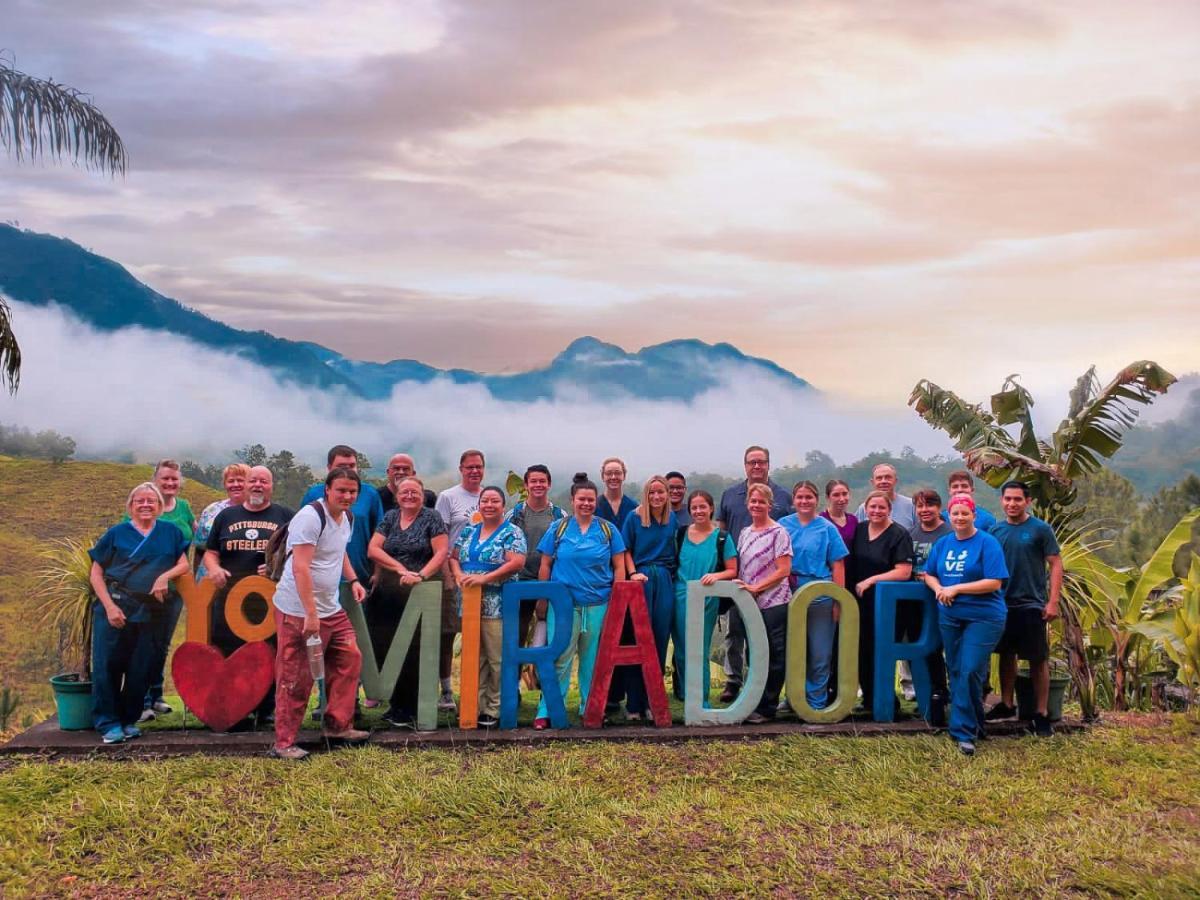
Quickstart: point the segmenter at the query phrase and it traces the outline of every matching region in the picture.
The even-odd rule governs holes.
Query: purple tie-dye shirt
[[[760,531],[755,531],[752,526],[743,529],[738,540],[739,579],[751,585],[764,579],[777,570],[776,560],[782,557],[792,557],[791,540],[786,530],[777,524]],[[787,578],[755,597],[759,609],[766,609],[787,603],[791,597]]]

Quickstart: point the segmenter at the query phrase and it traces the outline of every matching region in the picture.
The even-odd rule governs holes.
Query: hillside
[[[55,538],[93,539],[120,518],[130,488],[152,476],[151,466],[96,462],[69,462],[57,465],[45,461],[0,457],[0,686],[10,686],[22,692],[24,713],[36,705],[49,706],[50,690],[45,680],[56,671],[56,637],[39,623],[36,597],[37,580],[33,572],[43,563],[38,554]],[[196,511],[224,495],[198,482],[187,482],[182,493]]]
[[[497,399],[526,402],[551,398],[561,391],[590,394],[610,399],[615,390],[643,399],[690,399],[737,374],[751,373],[790,388],[809,389],[807,382],[769,360],[749,356],[727,343],[710,344],[694,339],[667,341],[632,353],[588,335],[575,340],[544,367],[499,376],[462,369],[440,369],[410,358],[380,362],[354,360],[320,344],[282,339],[266,332],[236,329],[155,291],[115,261],[102,257],[64,238],[0,225],[0,291],[15,301],[42,308],[55,303],[95,329],[107,332],[133,327],[178,335],[207,348],[237,355],[265,368],[278,380],[322,389],[339,388],[369,399],[386,399],[400,382],[427,383],[436,379],[483,386]]]

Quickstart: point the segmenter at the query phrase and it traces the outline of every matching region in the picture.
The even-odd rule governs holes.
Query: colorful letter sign
[[[554,728],[567,728],[568,724],[564,698],[559,687],[555,662],[567,648],[573,629],[574,608],[570,594],[564,585],[554,582],[510,582],[502,587],[502,608],[503,628],[501,674],[501,729],[511,729],[517,726],[517,712],[520,700],[519,673],[522,664],[534,664],[538,675],[549,717]],[[548,622],[552,625],[546,647],[519,647],[520,602],[542,599],[549,601],[551,615]]]
[[[420,646],[417,715],[417,730],[434,730],[437,726],[438,661],[441,621],[441,581],[426,581],[413,586],[381,669],[377,662],[361,606],[353,600],[343,606],[351,621],[362,656],[361,680],[367,698],[384,701],[390,698],[410,646],[420,627]]]
[[[928,716],[931,691],[931,678],[925,657],[941,648],[936,601],[932,592],[920,582],[880,582],[875,589],[875,678],[872,717],[877,722],[892,722],[895,715],[895,674],[897,661],[909,660],[919,709],[923,716]],[[895,639],[897,606],[901,602],[922,604],[922,627],[918,639],[913,642],[900,642]]]
[[[614,585],[604,620],[583,723],[588,728],[602,727],[605,706],[615,666],[640,666],[648,701],[657,727],[669,727],[672,723],[642,583],[622,580]],[[634,644],[625,646],[620,643],[627,612],[630,617],[634,633]]]
[[[685,725],[727,725],[740,723],[757,707],[766,684],[768,661],[768,640],[760,611],[749,592],[726,580],[705,587],[698,581],[688,582],[686,606]],[[723,709],[704,708],[704,679],[709,678],[707,661],[710,649],[704,645],[703,625],[705,597],[727,597],[732,599],[743,620],[747,641],[748,672],[740,694],[730,706]]]
[[[814,723],[828,723],[840,721],[850,715],[857,701],[858,678],[859,608],[854,596],[834,582],[811,582],[797,591],[790,600],[788,619],[786,694],[789,704],[802,720]],[[837,697],[834,703],[820,710],[814,710],[807,701],[806,690],[807,655],[807,622],[809,605],[823,597],[830,597],[841,605],[838,629]]]

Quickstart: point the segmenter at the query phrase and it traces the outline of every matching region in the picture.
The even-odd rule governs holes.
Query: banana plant
[[[1168,593],[1166,600],[1172,606],[1152,617],[1133,625],[1135,631],[1149,639],[1160,642],[1168,656],[1178,666],[1177,679],[1188,690],[1189,706],[1200,716],[1200,706],[1197,702],[1200,697],[1200,556],[1193,552],[1186,578]]]
[[[1106,385],[1101,386],[1093,366],[1078,379],[1070,394],[1068,413],[1050,437],[1037,436],[1032,417],[1033,397],[1012,374],[1005,380],[1000,391],[992,396],[987,410],[928,380],[917,382],[908,402],[928,424],[949,434],[969,469],[995,488],[1012,478],[1024,482],[1032,493],[1034,514],[1046,520],[1058,532],[1060,547],[1078,538],[1077,524],[1083,509],[1073,507],[1076,497],[1075,478],[1097,471],[1120,448],[1124,435],[1135,423],[1141,407],[1149,404],[1178,380],[1155,362],[1142,360],[1125,367]],[[1085,579],[1067,574],[1061,600],[1064,646],[1084,717],[1090,719],[1097,715],[1094,675],[1087,657],[1084,625],[1091,597]]]
[[[1142,569],[1117,569],[1106,564],[1093,553],[1085,553],[1063,562],[1086,579],[1098,627],[1106,633],[1106,642],[1110,642],[1114,666],[1114,709],[1121,710],[1127,709],[1127,688],[1129,672],[1129,658],[1136,642],[1143,634],[1138,627],[1144,620],[1151,619],[1161,611],[1152,601],[1154,592],[1174,579],[1173,563],[1179,549],[1190,542],[1194,524],[1200,516],[1200,507],[1183,517],[1172,529]]]

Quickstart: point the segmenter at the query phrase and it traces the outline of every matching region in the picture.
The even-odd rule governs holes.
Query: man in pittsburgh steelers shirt
[[[214,521],[207,542],[204,562],[207,578],[213,581],[217,588],[211,608],[211,642],[227,657],[245,642],[229,629],[225,613],[225,600],[231,588],[245,576],[257,574],[265,562],[265,550],[272,535],[293,517],[293,511],[284,506],[272,503],[273,475],[266,467],[256,465],[249,472],[244,503],[221,510]],[[265,598],[253,594],[244,601],[243,610],[252,623],[273,614]],[[274,694],[272,690],[258,710],[260,719],[266,719],[274,709]]]

